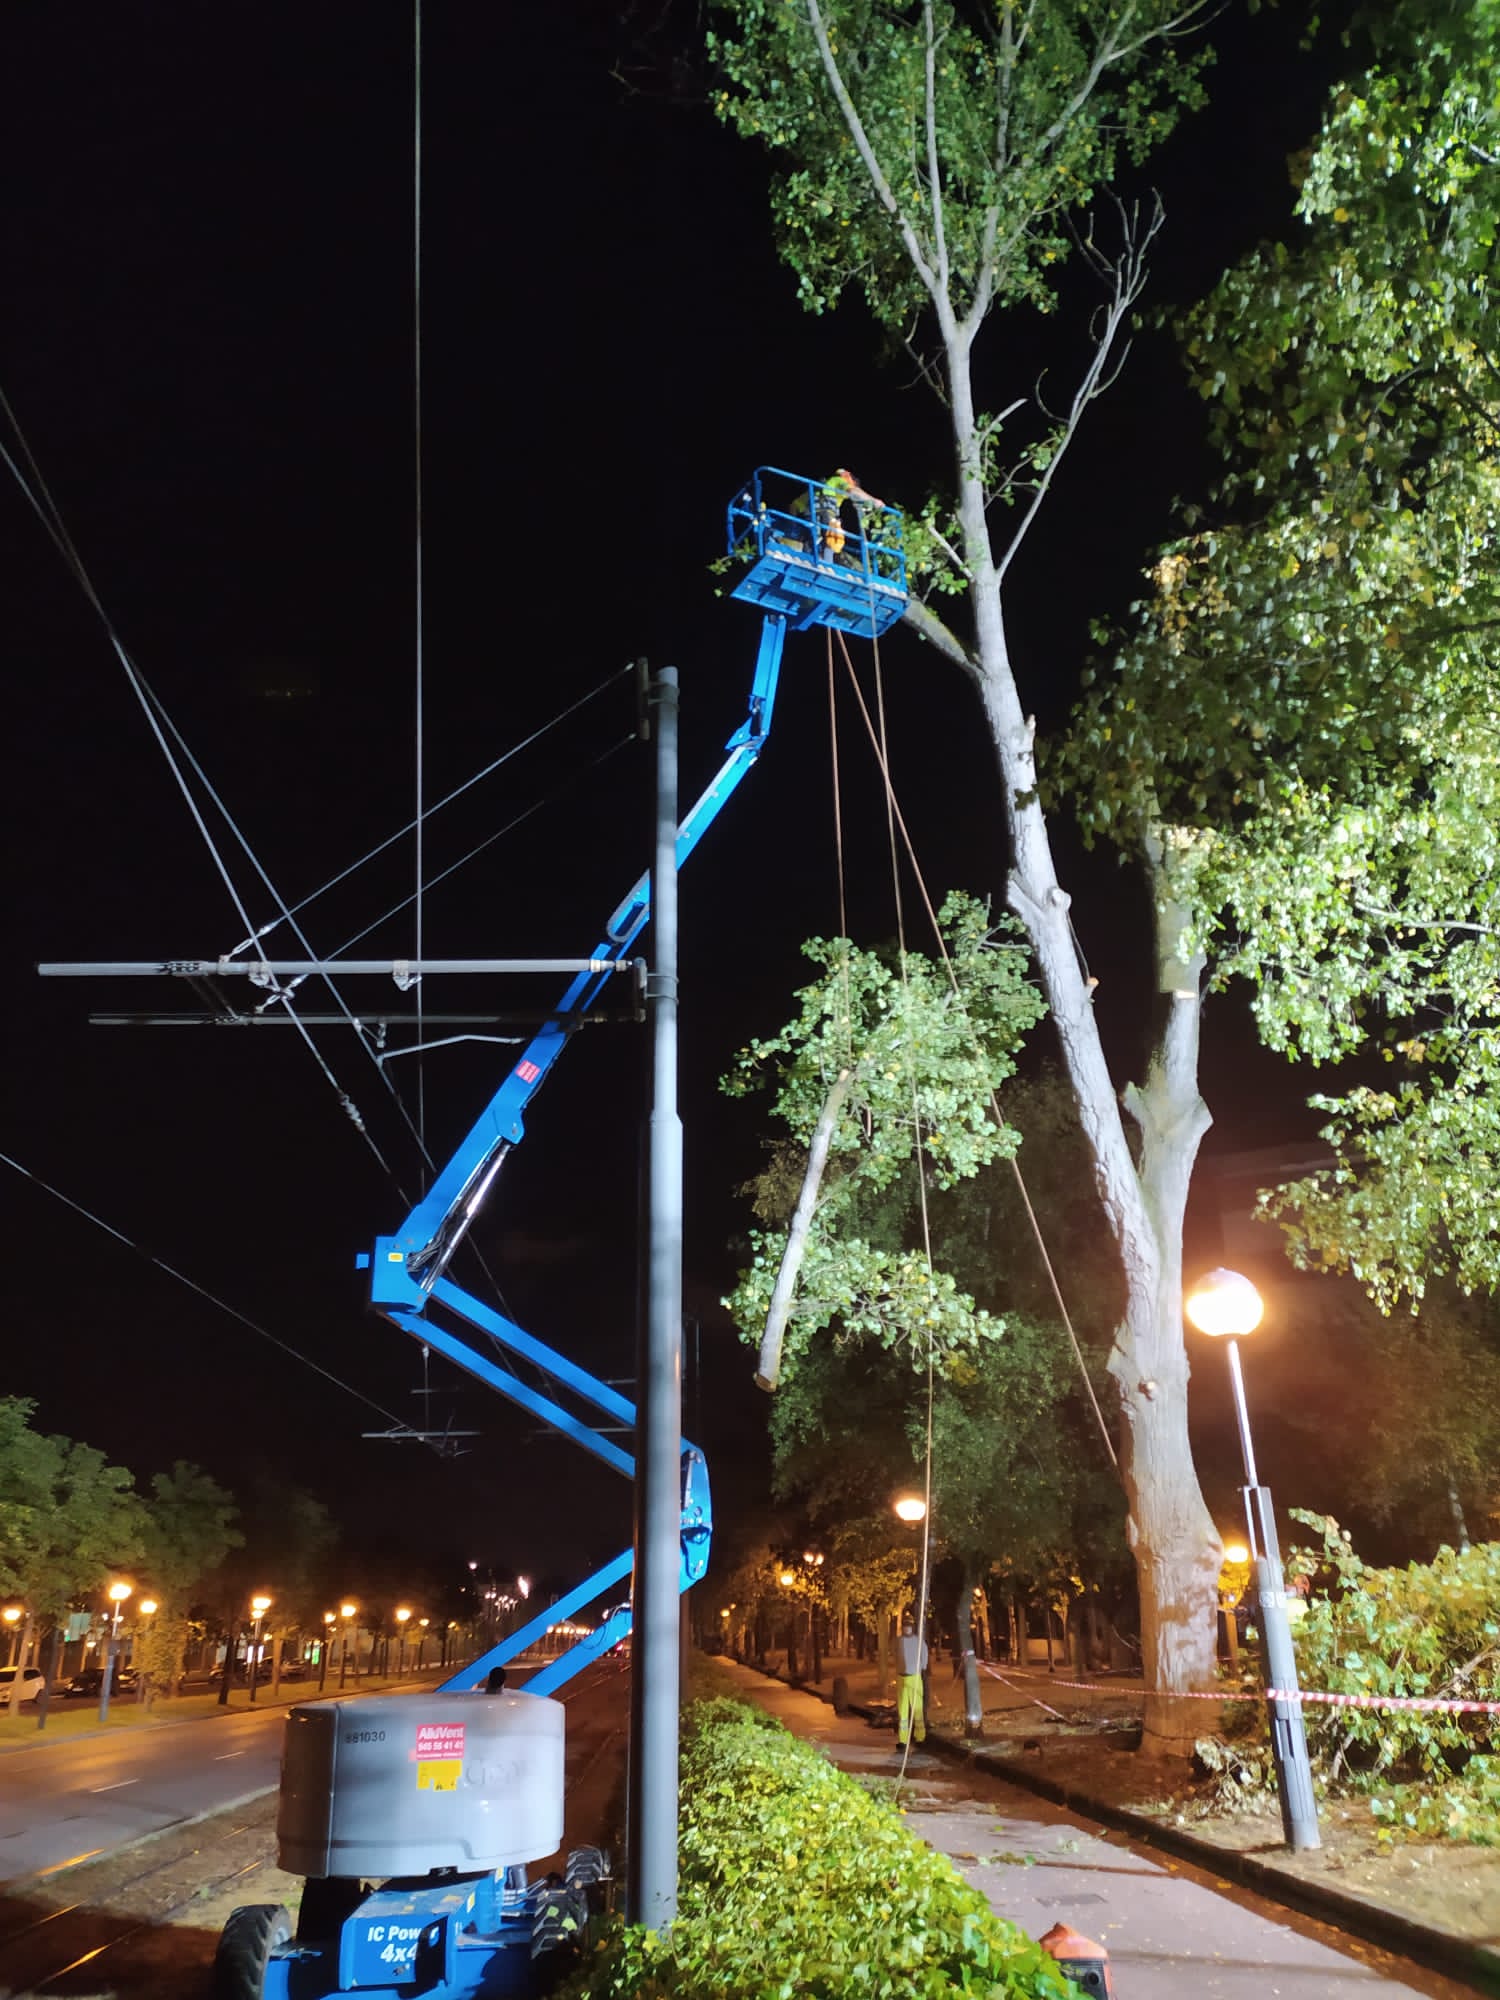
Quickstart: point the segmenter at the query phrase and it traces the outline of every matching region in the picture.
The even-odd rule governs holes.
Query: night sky
[[[607,690],[428,828],[431,874],[534,805],[541,808],[424,900],[427,952],[446,955],[582,954],[648,855],[650,769],[621,667],[638,654],[682,672],[685,795],[695,794],[744,711],[758,621],[714,589],[725,501],[756,463],[852,468],[875,493],[916,506],[946,456],[941,417],[905,365],[886,366],[859,305],[807,319],[771,249],[762,158],[713,124],[670,40],[694,9],[429,4],[424,11],[422,306],[426,796],[429,804],[603,682]],[[391,5],[63,5],[10,11],[1,385],[117,629],[283,895],[297,900],[412,818],[415,782],[411,12]],[[0,495],[10,806],[5,1151],[400,1417],[420,1417],[418,1350],[365,1312],[352,1258],[405,1210],[293,1030],[90,1028],[90,1010],[198,1007],[185,985],[38,981],[36,961],[217,956],[244,931],[103,630],[12,483]],[[144,1477],[181,1455],[234,1484],[258,1461],[327,1498],[354,1542],[567,1575],[629,1540],[622,1483],[435,1364],[434,1416],[484,1432],[461,1460],[358,1438],[383,1420],[7,1172],[9,1315],[0,1391],[36,1397],[42,1426],[88,1439]],[[682,1057],[690,1200],[686,1292],[702,1331],[687,1420],[707,1442],[722,1508],[758,1486],[764,1409],[716,1301],[733,1277],[738,1183],[756,1168],[755,1116],[714,1089],[737,1046],[780,1022],[804,935],[837,929],[822,642],[790,641],[773,744],[683,875]],[[610,1378],[631,1373],[644,1030],[590,1029],[541,1092],[478,1233],[518,1320]],[[1088,431],[1023,561],[1009,613],[1026,698],[1046,724],[1065,714],[1095,616],[1120,612],[1178,493],[1202,490],[1201,423],[1164,337],[1148,334]],[[1328,64],[1297,56],[1295,10],[1222,22],[1213,104],[1151,167],[1168,209],[1151,298],[1186,301],[1290,212],[1285,157],[1311,133]],[[1001,896],[1005,859],[978,709],[958,676],[900,631],[883,647],[902,798],[931,882]],[[1145,1001],[1129,887],[1109,858],[1081,858],[1064,832],[1058,847],[1121,1075],[1139,1052]],[[1204,1070],[1219,1148],[1270,1144],[1308,1129],[1297,1076],[1261,1056],[1234,1001],[1211,1010]],[[883,829],[868,771],[845,768],[851,928],[873,941],[893,928]],[[465,1044],[425,1062],[427,1143],[441,1159],[504,1073],[505,1050]],[[328,953],[412,892],[410,838],[305,913],[312,942]],[[343,1030],[316,1039],[409,1194],[422,1179],[414,1146],[374,1066]],[[1045,366],[1063,382],[1077,336],[1060,318],[991,332],[994,395],[1024,393]],[[430,1011],[545,1006],[556,986],[429,982]],[[366,956],[414,950],[409,910],[363,940]],[[232,866],[257,923],[273,908],[237,853]],[[352,1005],[393,1003],[391,986],[359,982]],[[415,1063],[390,1065],[415,1116]]]

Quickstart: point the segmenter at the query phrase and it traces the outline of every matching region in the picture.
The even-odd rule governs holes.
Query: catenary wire
[[[414,824],[415,862],[414,928],[416,960],[424,957],[424,800],[425,714],[422,393],[422,29],[421,0],[413,0],[413,424],[415,640],[415,803]],[[425,1149],[425,1068],[420,1053],[416,1065],[417,1128]],[[422,1044],[424,1007],[420,974],[414,988],[418,1046]]]
[[[406,1428],[403,1421],[366,1394],[229,1303],[70,1196],[6,1152],[0,1150],[0,1161],[148,1262],[269,1343],[295,1359],[395,1425]]]
[[[255,930],[231,875],[167,738],[174,740],[271,896],[285,912],[286,907],[239,827],[121,639],[97,591],[47,487],[37,475],[45,507],[2,442],[0,453],[99,618],[138,702],[245,929]],[[286,998],[287,1013],[350,1120],[384,1172],[410,1202],[358,1108],[341,1084]],[[0,402],[30,466],[36,464],[9,404],[0,391]],[[324,979],[338,1007],[352,1023],[352,1016],[332,981]],[[379,1064],[374,1067],[399,1105],[399,1094]],[[293,929],[312,957],[316,955],[294,922]]]
[[[429,823],[436,814],[573,716],[626,675],[634,674],[633,665],[614,671],[543,724],[468,777],[426,810],[425,818]],[[415,819],[406,823],[290,907],[289,915],[293,918],[413,832],[416,824]],[[278,915],[234,947],[226,956],[238,957],[279,928],[284,919]],[[509,823],[506,831],[520,823],[525,814]],[[394,915],[407,906],[404,902],[387,915]],[[444,878],[440,875],[426,886],[430,887]]]

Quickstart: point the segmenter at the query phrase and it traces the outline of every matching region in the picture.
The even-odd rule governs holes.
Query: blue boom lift
[[[616,1590],[633,1568],[629,1548],[430,1694],[299,1705],[289,1716],[277,1828],[282,1866],[308,1876],[296,1929],[280,1905],[247,1906],[231,1914],[215,1961],[219,2000],[318,2000],[349,1991],[397,2000],[540,1992],[564,1957],[551,1948],[578,1938],[608,1867],[596,1849],[575,1850],[564,1877],[527,1883],[525,1865],[560,1846],[562,1817],[562,1708],[545,1697],[630,1632],[630,1606],[621,1603],[580,1641],[529,1677],[524,1686],[455,1704],[558,1624]],[[650,876],[642,875],[611,914],[592,958],[606,963],[577,975],[414,1210],[357,1263],[369,1271],[371,1306],[406,1332],[630,1478],[635,1460],[595,1424],[635,1426],[634,1404],[449,1278],[448,1267],[510,1150],[524,1137],[524,1114],[575,1028],[650,918]],[[688,857],[758,756],[769,734],[786,631],[821,626],[876,637],[899,618],[907,603],[902,518],[896,510],[848,497],[837,485],[763,466],[728,505],[728,554],[743,567],[732,593],[762,610],[762,628],[746,718],[728,741],[723,765],[678,827],[677,862]],[[680,1588],[684,1591],[706,1571],[713,1520],[705,1456],[684,1440],[682,1456]],[[474,1333],[531,1365],[598,1416],[582,1418],[489,1357],[468,1336]]]

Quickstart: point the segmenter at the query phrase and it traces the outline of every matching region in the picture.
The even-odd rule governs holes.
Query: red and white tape
[[[1331,1693],[1307,1690],[1286,1690],[1266,1689],[1266,1700],[1300,1701],[1325,1705],[1366,1709],[1456,1713],[1500,1714],[1500,1701],[1480,1701],[1427,1697],[1408,1697]]]
[[[1289,1701],[1365,1709],[1466,1714],[1500,1714],[1500,1701],[1459,1700],[1435,1697],[1411,1697],[1333,1693],[1309,1690],[1239,1689],[1227,1688],[1215,1691],[1163,1691],[1162,1699],[1221,1702],[1262,1698],[1268,1701]],[[1079,1683],[1049,1675],[1046,1683],[1051,1687],[1124,1695],[1146,1694],[1147,1690],[1134,1686],[1123,1687],[1097,1683]],[[1019,1684],[982,1662],[993,1677],[1020,1691]],[[1035,1705],[1048,1706],[1031,1697]]]

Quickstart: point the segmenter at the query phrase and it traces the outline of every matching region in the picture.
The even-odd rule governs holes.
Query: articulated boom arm
[[[611,1438],[471,1345],[464,1333],[479,1330],[496,1346],[539,1365],[553,1382],[619,1425],[635,1427],[635,1405],[446,1277],[446,1269],[509,1150],[524,1136],[523,1113],[565,1045],[580,1014],[591,1006],[611,973],[598,969],[577,974],[545,1026],[538,1032],[423,1198],[393,1236],[379,1238],[369,1259],[372,1303],[387,1319],[630,1478],[635,1459]],[[763,625],[746,719],[728,741],[723,766],[679,825],[676,848],[679,865],[692,852],[763,748],[771,724],[787,619],[768,611]],[[445,1685],[455,1690],[479,1685],[490,1669],[521,1653],[545,1631],[629,1576],[633,1555],[627,1550]],[[689,1588],[706,1570],[712,1523],[707,1467],[702,1452],[684,1440],[682,1456],[682,1523],[680,1589]],[[630,1631],[630,1605],[621,1603],[583,1641],[526,1681],[531,1692],[548,1693]],[[611,915],[592,958],[619,961],[627,954],[651,918],[650,876],[642,875]]]
[[[563,995],[553,1016],[538,1032],[423,1198],[411,1211],[394,1238],[413,1276],[427,1286],[442,1274],[492,1184],[507,1151],[523,1138],[523,1114],[570,1037],[576,1016],[591,1006],[611,974],[607,971],[578,973]],[[758,756],[770,730],[787,621],[784,615],[768,613],[764,620],[746,720],[728,741],[723,766],[681,823],[676,844],[679,866],[691,853]],[[649,875],[643,874],[613,912],[592,958],[622,960],[651,917]]]
[[[554,1384],[618,1423],[635,1428],[634,1405],[445,1277],[447,1267],[511,1147],[524,1136],[524,1111],[614,967],[579,972],[429,1190],[393,1236],[379,1239],[370,1257],[372,1304],[398,1326],[630,1478],[635,1459],[601,1431],[472,1346],[464,1334],[480,1331],[498,1348],[540,1365]],[[679,864],[690,854],[757,757],[769,733],[786,631],[819,625],[875,638],[902,616],[907,596],[902,515],[858,490],[844,473],[823,481],[762,466],[728,505],[728,553],[744,567],[732,594],[762,612],[762,631],[746,719],[729,740],[721,769],[679,825],[675,850]],[[543,1630],[589,1604],[630,1573],[633,1558],[628,1550],[446,1685],[454,1689],[478,1685],[490,1668],[522,1652]],[[711,1531],[711,1504],[704,1455],[684,1440],[682,1459],[680,1588],[685,1589],[705,1572]],[[643,875],[614,910],[593,959],[623,961],[651,917],[650,876]],[[549,1692],[630,1629],[630,1606],[621,1603],[584,1641],[527,1681],[534,1692]]]

